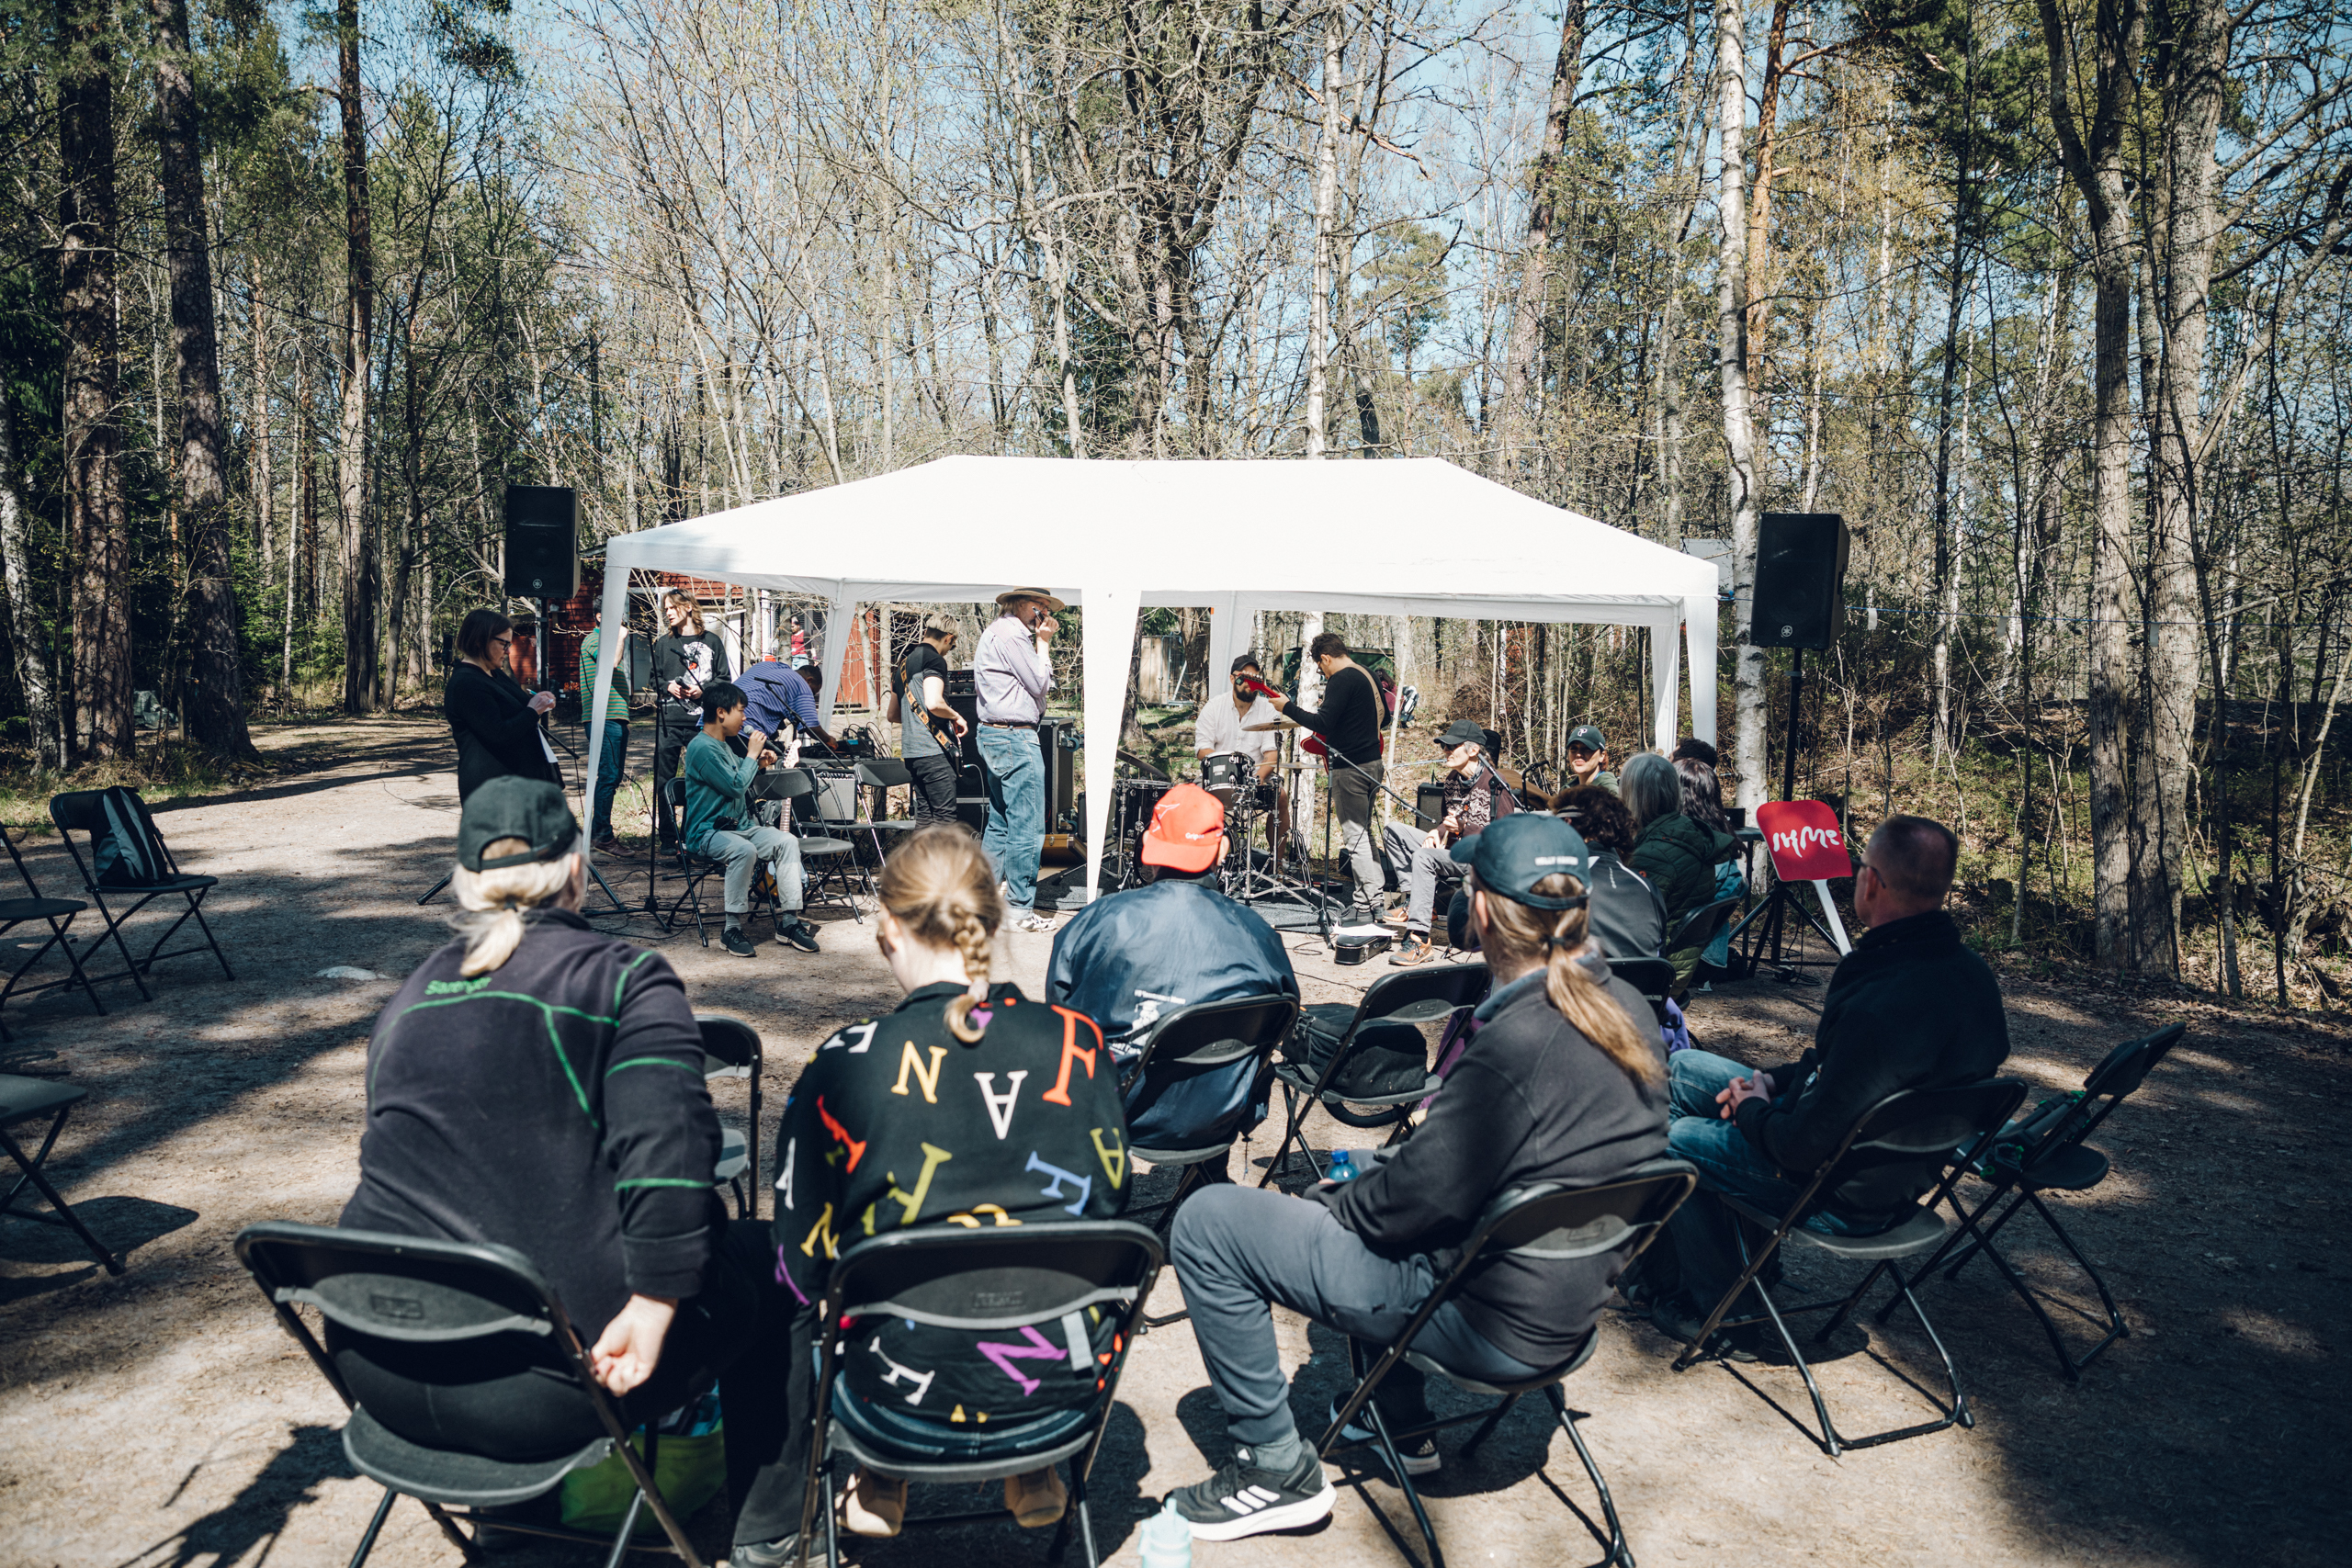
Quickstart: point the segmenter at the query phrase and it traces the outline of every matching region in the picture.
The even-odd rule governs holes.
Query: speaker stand
[[[1771,892],[1731,930],[1730,938],[1735,942],[1760,919],[1764,924],[1749,939],[1745,953],[1749,974],[1769,966],[1781,984],[1809,986],[1819,983],[1801,971],[1804,967],[1834,967],[1837,960],[1795,960],[1783,957],[1782,940],[1785,919],[1792,910],[1836,950],[1837,943],[1821,921],[1790,893],[1790,886],[1776,876]],[[1784,739],[1781,801],[1793,801],[1802,698],[1804,683],[1804,648],[1793,647]],[[1766,845],[1767,864],[1770,864],[1770,847]]]

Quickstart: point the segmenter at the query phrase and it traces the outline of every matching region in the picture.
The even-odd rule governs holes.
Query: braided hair
[[[978,1042],[984,1030],[971,1021],[972,1010],[986,999],[991,969],[993,939],[1005,915],[994,872],[976,839],[958,824],[931,824],[906,835],[886,860],[876,885],[881,902],[911,939],[933,949],[954,948],[961,956],[968,988],[946,1003],[945,1020],[951,1033],[967,1043]]]

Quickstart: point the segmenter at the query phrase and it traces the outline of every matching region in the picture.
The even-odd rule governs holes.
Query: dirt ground
[[[0,1221],[0,1568],[343,1563],[380,1494],[343,1460],[340,1404],[276,1324],[231,1250],[238,1227],[263,1217],[330,1224],[355,1182],[365,1036],[400,977],[446,938],[447,899],[420,910],[413,898],[447,866],[458,811],[445,729],[420,718],[266,732],[263,742],[314,767],[240,795],[165,807],[158,823],[188,866],[223,878],[208,907],[238,978],[197,957],[166,964],[143,1003],[127,983],[104,987],[107,1016],[66,995],[9,1008],[0,1070],[58,1075],[90,1091],[48,1167],[71,1201],[130,1262],[122,1279],[101,1273],[62,1231]],[[1702,1365],[1678,1376],[1657,1333],[1616,1314],[1569,1392],[1643,1562],[2310,1564],[2344,1561],[2346,1379],[2324,1315],[2352,1294],[2345,1219],[2346,1123],[2329,1111],[2352,1090],[2352,1030],[2176,996],[2008,978],[2014,1070],[2045,1093],[2074,1085],[2112,1043],[2180,1018],[2190,1036],[2100,1137],[2115,1173],[2064,1214],[2123,1303],[2132,1333],[2070,1387],[2027,1310],[1981,1265],[1926,1295],[1962,1371],[1977,1425],[1828,1460],[1787,1418],[1809,1411],[1793,1369]],[[1452,1561],[1576,1564],[1597,1561],[1596,1506],[1573,1452],[1527,1401],[1474,1456],[1455,1432],[1424,1493]],[[831,1027],[891,1005],[895,990],[865,930],[835,916],[816,958],[765,946],[752,964],[634,920],[627,934],[661,946],[700,1007],[743,1015],[766,1039],[771,1107]],[[1187,1329],[1178,1325],[1138,1344],[1093,1487],[1103,1560],[1136,1562],[1141,1517],[1225,1454],[1220,1420]],[[1396,1489],[1351,1472],[1333,1517],[1317,1530],[1195,1549],[1198,1561],[1282,1568],[1420,1561],[1421,1546]],[[1852,1431],[1919,1419],[1925,1403],[1889,1371],[1936,1382],[1924,1338],[1897,1327],[1840,1336],[1819,1368],[1826,1394]],[[1690,1022],[1702,1044],[1758,1063],[1792,1055],[1809,1034],[1820,991],[1756,981],[1697,999]],[[1006,1524],[859,1545],[850,1560],[878,1565],[1033,1562],[1046,1543]],[[1313,1427],[1346,1364],[1336,1340],[1293,1319],[1283,1328],[1303,1427]],[[2019,1224],[2010,1251],[2080,1333],[2098,1301],[2034,1225]],[[420,1508],[400,1504],[373,1560],[389,1567],[457,1560]],[[1332,966],[1311,939],[1290,938],[1309,1000],[1347,999],[1377,972]],[[1035,988],[1050,939],[1009,936],[1001,973]],[[71,870],[52,838],[29,855],[45,891],[69,892]],[[501,1558],[522,1565],[600,1561],[584,1551],[547,1546]],[[728,1539],[722,1505],[695,1521],[714,1556]],[[336,964],[376,971],[379,981],[318,978]],[[970,1506],[970,1498],[916,1495],[917,1509]],[[721,1086],[721,1114],[741,1117],[740,1090]],[[1236,1163],[1271,1153],[1271,1126]]]

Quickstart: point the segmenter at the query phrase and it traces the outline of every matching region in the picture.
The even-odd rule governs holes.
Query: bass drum
[[[1160,801],[1173,785],[1170,781],[1132,779],[1116,780],[1105,852],[1105,880],[1121,888],[1142,886],[1150,879],[1140,859],[1142,839]]]

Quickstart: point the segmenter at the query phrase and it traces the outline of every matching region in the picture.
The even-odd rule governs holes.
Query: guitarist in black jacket
[[[1890,818],[1869,840],[1853,895],[1856,913],[1870,927],[1830,978],[1812,1049],[1795,1062],[1747,1075],[1737,1062],[1693,1049],[1675,1054],[1669,1076],[1671,1154],[1699,1167],[1702,1185],[1668,1224],[1672,1248],[1652,1248],[1659,1269],[1679,1263],[1679,1284],[1647,1270],[1644,1289],[1659,1328],[1687,1343],[1741,1269],[1731,1213],[1716,1194],[1730,1192],[1768,1212],[1784,1211],[1865,1111],[1903,1089],[1962,1085],[1993,1077],[2009,1053],[2006,1015],[1997,982],[1942,908],[1953,877],[1959,840],[1950,829],[1923,817]],[[1875,1165],[1825,1194],[1804,1224],[1827,1235],[1871,1235],[1902,1222],[1940,1173],[1939,1160]],[[1753,1325],[1729,1337],[1733,1355],[1753,1359]]]

